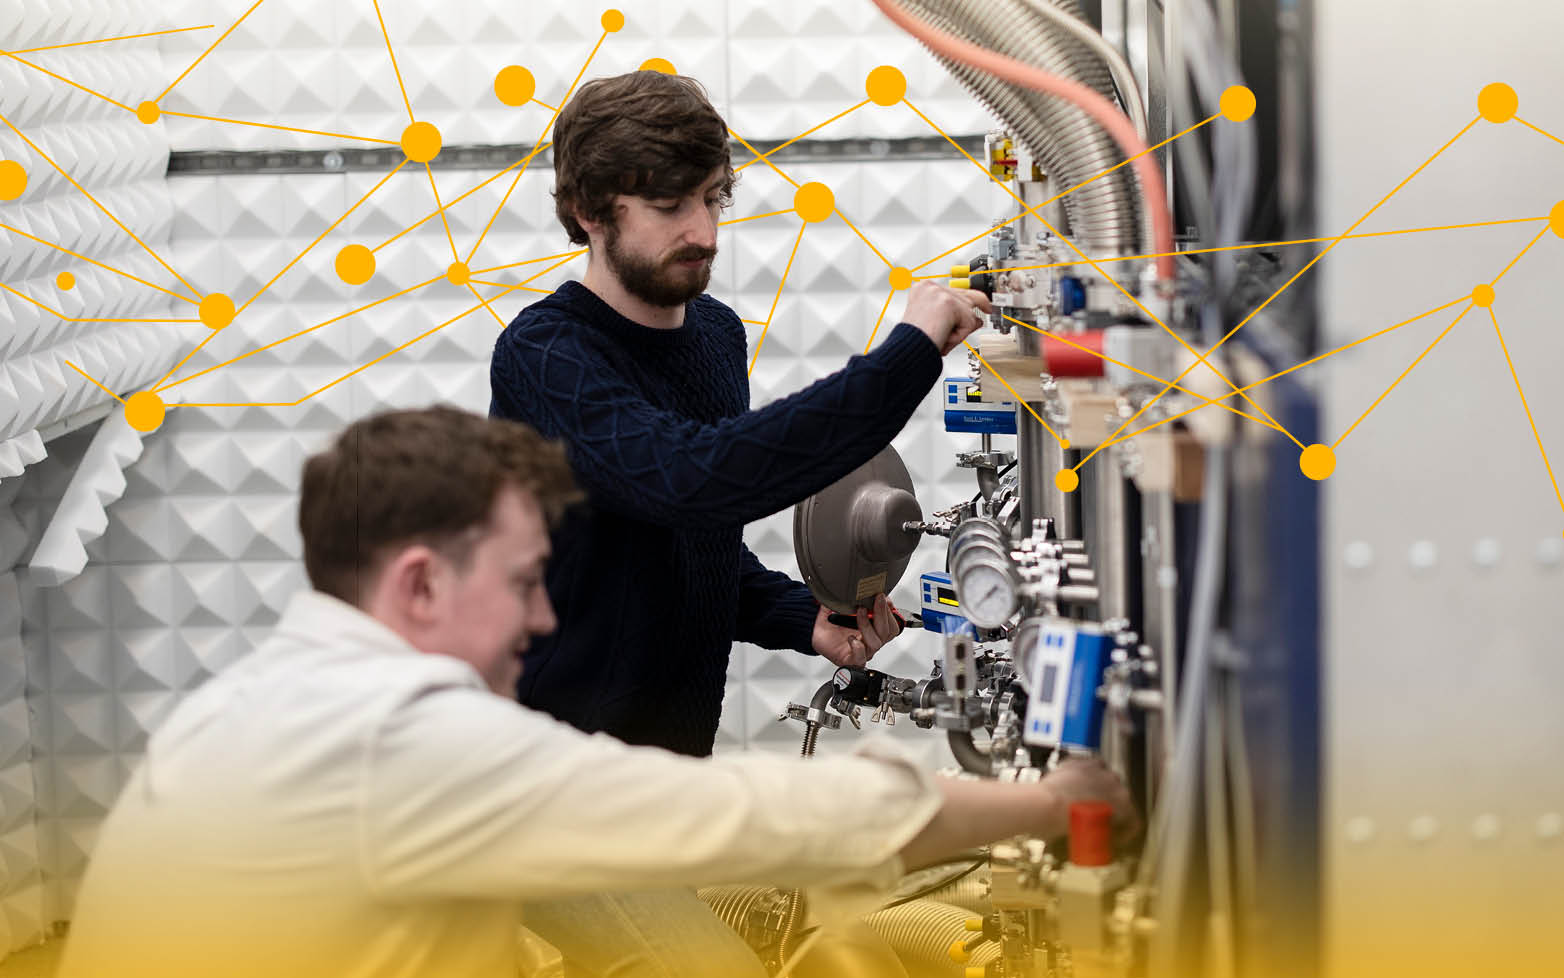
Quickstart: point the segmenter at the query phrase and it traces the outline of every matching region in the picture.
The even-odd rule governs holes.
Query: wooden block
[[[1204,455],[1200,442],[1189,432],[1157,430],[1138,436],[1124,444],[1131,445],[1138,455],[1140,464],[1134,480],[1141,493],[1172,492],[1176,501],[1183,502],[1199,501],[1203,491]]]
[[[1042,401],[1041,375],[1044,370],[1044,362],[1041,356],[1023,356],[1018,350],[1016,335],[1013,331],[1010,337],[991,332],[979,338],[977,349],[984,362],[980,367],[979,385],[985,401]],[[1004,382],[995,377],[995,372]]]

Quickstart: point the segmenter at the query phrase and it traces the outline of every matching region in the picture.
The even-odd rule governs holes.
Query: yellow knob
[[[949,286],[954,289],[971,289],[971,284],[970,278],[962,277],[950,279]]]
[[[951,265],[949,274],[953,277],[962,277],[969,276],[971,272],[970,266],[966,264]]]
[[[982,932],[984,924],[984,918],[970,918],[964,921],[964,926],[967,931],[974,932]]]
[[[948,955],[951,961],[957,964],[963,964],[970,960],[971,955],[964,946],[963,941],[953,941],[948,950]]]
[[[986,969],[981,966],[970,966],[965,969],[965,978],[986,978]]]

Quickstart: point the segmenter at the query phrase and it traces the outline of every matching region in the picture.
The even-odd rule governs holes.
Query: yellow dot
[[[204,297],[199,304],[198,315],[201,322],[211,329],[216,330],[227,326],[235,317],[235,307],[231,298],[225,294],[213,293]]]
[[[1245,121],[1254,114],[1256,103],[1255,96],[1249,88],[1240,85],[1227,88],[1220,97],[1219,102],[1220,111],[1225,118],[1237,122]]]
[[[160,107],[153,101],[144,101],[138,105],[135,111],[137,119],[144,124],[149,125],[156,123],[161,115]]]
[[[671,75],[678,74],[673,64],[667,60],[662,58],[651,58],[642,63],[639,67],[639,70],[649,70]]]
[[[401,141],[401,148],[409,160],[416,163],[426,163],[432,160],[439,154],[442,145],[440,132],[434,125],[426,122],[415,122],[404,130]]]
[[[494,84],[494,91],[501,102],[510,106],[523,106],[531,100],[536,90],[535,78],[529,70],[521,66],[513,65],[504,68],[497,74]]]
[[[67,271],[61,271],[56,278],[56,286],[63,291],[68,291],[74,288],[76,281],[74,275]]]
[[[897,104],[904,96],[907,88],[905,75],[898,69],[892,66],[883,65],[871,70],[866,79],[866,94],[876,105],[887,106]]]
[[[1474,288],[1471,296],[1473,303],[1478,306],[1485,307],[1491,306],[1495,297],[1494,289],[1489,284],[1480,284]]]
[[[795,209],[804,222],[813,223],[823,221],[830,217],[834,209],[834,196],[830,188],[820,182],[810,182],[803,185],[796,191],[794,199]]]
[[[28,179],[25,169],[17,162],[10,160],[2,160],[0,164],[0,200],[14,200],[20,197],[26,188]]]
[[[1328,478],[1334,471],[1336,464],[1336,457],[1332,448],[1322,444],[1312,444],[1303,450],[1300,456],[1299,465],[1303,474],[1311,480],[1319,481]]]
[[[909,288],[912,282],[912,271],[904,267],[896,267],[891,269],[888,277],[890,287],[894,290],[901,290]]]
[[[1067,493],[1075,491],[1079,484],[1079,475],[1074,469],[1065,468],[1057,471],[1054,482],[1057,488],[1061,491]]]
[[[335,269],[338,276],[343,282],[352,285],[360,285],[368,281],[375,274],[376,262],[374,253],[364,245],[353,244],[340,249],[335,261]]]
[[[1478,95],[1478,109],[1483,118],[1494,123],[1502,123],[1513,117],[1518,109],[1518,96],[1509,85],[1502,83],[1493,83],[1484,87]]]
[[[622,12],[616,9],[609,9],[602,14],[601,21],[602,27],[607,32],[611,33],[616,32],[623,28],[625,22],[625,18]]]
[[[1550,211],[1549,218],[1550,227],[1557,236],[1564,237],[1564,201],[1560,201],[1554,205]]]
[[[453,262],[446,271],[446,278],[452,285],[461,286],[470,282],[471,274],[467,265],[460,262]]]
[[[125,402],[125,417],[131,427],[140,432],[150,432],[158,428],[163,422],[166,412],[165,402],[155,393],[148,391],[142,391],[131,396]]]

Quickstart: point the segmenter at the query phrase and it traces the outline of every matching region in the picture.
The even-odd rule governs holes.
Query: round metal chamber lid
[[[834,484],[796,505],[793,530],[795,553],[803,578],[821,604],[833,612],[850,614],[882,592],[888,593],[900,580],[921,537],[920,532],[902,529],[903,523],[923,519],[910,475],[895,448],[888,446],[875,457]]]

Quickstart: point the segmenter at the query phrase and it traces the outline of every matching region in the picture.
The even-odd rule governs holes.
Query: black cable
[[[900,898],[881,907],[881,911],[891,909],[924,897],[953,884],[975,871],[989,861],[986,853],[982,858],[975,861],[969,866],[952,875],[943,878],[934,884],[928,885],[910,895]]]

